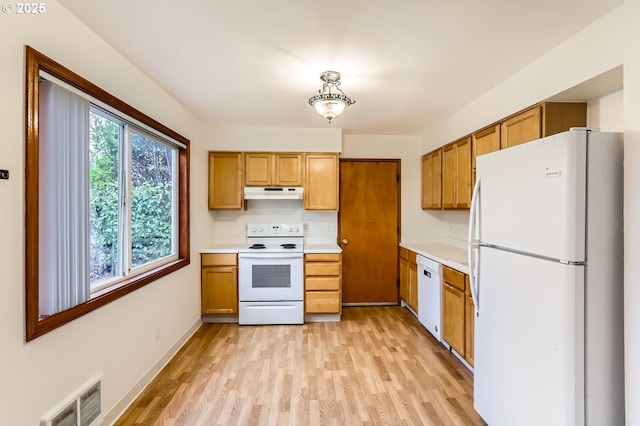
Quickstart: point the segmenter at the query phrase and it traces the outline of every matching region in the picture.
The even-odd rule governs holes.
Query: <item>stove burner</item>
[[[259,243],[255,243],[250,246],[249,245],[249,249],[264,249],[267,247],[263,244]]]
[[[294,249],[296,248],[296,244],[292,243],[287,243],[279,245],[284,249]]]

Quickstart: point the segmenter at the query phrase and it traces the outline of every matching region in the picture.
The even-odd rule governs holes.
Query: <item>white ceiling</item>
[[[349,134],[415,134],[455,111],[620,4],[622,0],[223,0],[110,0],[59,0],[62,4],[157,83],[194,112],[213,125],[284,127],[328,127],[328,123],[306,103],[321,87],[320,72],[335,69],[342,74],[342,90],[357,102],[330,124]]]

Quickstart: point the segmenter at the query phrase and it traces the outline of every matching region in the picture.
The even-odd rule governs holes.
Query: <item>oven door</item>
[[[304,292],[303,253],[239,253],[239,274],[238,278],[239,288],[239,301],[302,301]]]

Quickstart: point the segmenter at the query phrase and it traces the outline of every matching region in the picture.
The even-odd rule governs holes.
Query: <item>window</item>
[[[176,170],[177,148],[138,128],[124,120],[93,106],[89,112],[89,228],[90,286],[92,292],[100,291],[127,277],[151,268],[155,265],[177,257],[177,238],[175,201],[177,197]]]
[[[182,267],[189,264],[188,175],[189,141],[31,48],[27,46],[26,191],[25,257],[26,339],[30,340]]]

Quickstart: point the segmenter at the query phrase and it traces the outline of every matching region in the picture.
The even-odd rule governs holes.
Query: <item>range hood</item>
[[[290,199],[301,200],[303,197],[303,187],[244,187],[244,200],[257,199],[279,199],[292,200]]]

